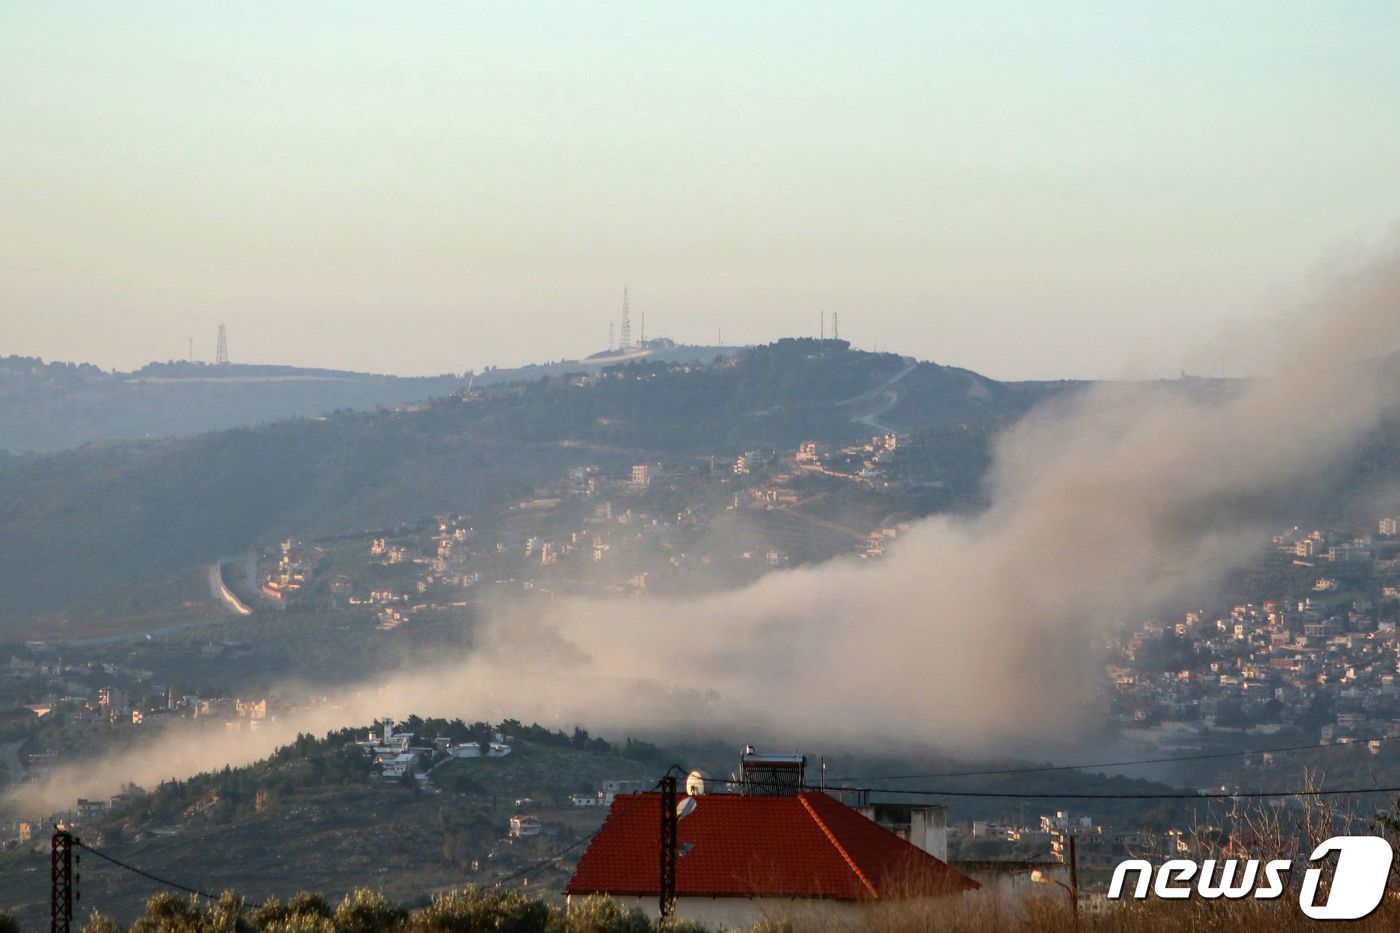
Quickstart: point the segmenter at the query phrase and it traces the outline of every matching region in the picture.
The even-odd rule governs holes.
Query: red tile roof
[[[681,896],[802,897],[859,900],[948,894],[978,888],[975,882],[824,793],[805,793],[793,796],[749,796],[720,794],[697,796],[695,810],[680,820],[676,892]],[[588,846],[565,892],[572,894],[654,895],[659,893],[660,797],[658,793],[618,795],[604,824]]]

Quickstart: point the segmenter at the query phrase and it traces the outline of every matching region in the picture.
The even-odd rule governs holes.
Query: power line
[[[91,853],[119,868],[161,885],[193,895],[217,901],[219,896],[208,891],[180,883],[154,874],[90,846],[74,838],[73,845]],[[597,835],[596,831],[588,836],[575,842],[550,856],[498,880],[495,884],[502,885],[521,877],[531,874],[540,869],[559,860],[571,852],[588,843]],[[244,900],[246,905],[256,907],[262,906],[261,902]]]
[[[164,886],[215,901],[219,900],[219,895],[161,877],[116,858],[84,843],[75,837],[72,844],[122,869]],[[261,902],[254,901],[250,902],[244,901],[251,906],[256,907],[261,906]]]
[[[495,885],[503,885],[520,877],[528,875],[547,865],[558,861],[564,856],[591,841],[601,829],[595,831],[595,832],[548,857],[496,881]]]
[[[1098,793],[1058,792],[1038,793],[864,787],[840,786],[823,788],[804,784],[801,789],[812,791],[866,793],[882,793],[937,797],[1040,799],[1132,800],[1271,798],[1349,796],[1383,793],[1400,793],[1400,786],[1340,789],[1299,789],[1283,791],[1221,791],[1149,793]]]
[[[1335,789],[1318,789],[1308,788],[1278,791],[1181,791],[1125,793],[1039,792],[901,788],[849,785],[801,785],[791,786],[796,791],[818,791],[830,794],[868,794],[872,793],[934,797],[1000,798],[1035,800],[1054,799],[1126,800],[1270,798],[1352,796],[1371,794],[1400,794],[1400,786]],[[707,778],[703,782],[731,789],[757,785],[736,779]]]
[[[898,775],[873,775],[843,776],[832,779],[840,781],[929,779],[1033,773],[1039,773],[1192,761],[1228,758],[1259,754],[1273,754],[1312,750],[1329,750],[1358,747],[1373,742],[1384,742],[1393,737],[1386,736],[1343,743],[1322,743],[1177,756],[1172,756],[1071,765],[1024,767]]]

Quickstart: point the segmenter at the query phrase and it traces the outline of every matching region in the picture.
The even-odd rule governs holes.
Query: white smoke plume
[[[1297,314],[1268,374],[1226,386],[1104,385],[1045,406],[1009,430],[996,446],[988,510],[971,519],[935,517],[922,521],[877,563],[843,560],[771,574],[743,589],[705,597],[562,600],[538,616],[505,609],[491,617],[481,644],[467,656],[391,676],[250,734],[217,737],[175,733],[157,746],[66,771],[22,790],[16,802],[30,809],[71,803],[72,797],[254,760],[295,734],[412,713],[479,719],[511,717],[614,734],[689,732],[851,745],[895,734],[954,751],[1003,751],[1047,729],[1063,735],[1087,721],[1102,670],[1100,648],[1114,620],[1147,616],[1171,600],[1207,592],[1222,576],[1254,559],[1266,531],[1300,494],[1317,490],[1400,399],[1400,378],[1382,355],[1400,344],[1400,263],[1393,257],[1345,280]]]

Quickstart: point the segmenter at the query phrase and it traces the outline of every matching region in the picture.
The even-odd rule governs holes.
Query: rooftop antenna
[[[630,315],[628,293],[627,287],[625,285],[624,290],[621,325],[621,340],[619,350],[626,351],[631,349],[631,340]]]
[[[833,339],[839,340],[839,313],[833,311]]]
[[[229,364],[229,357],[227,341],[227,334],[225,325],[220,324],[218,330],[215,360],[216,364],[225,365]]]

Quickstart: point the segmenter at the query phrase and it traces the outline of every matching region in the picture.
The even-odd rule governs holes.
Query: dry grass
[[[1075,920],[1067,902],[1043,898],[1020,902],[993,902],[970,898],[923,902],[897,902],[873,906],[858,919],[846,922],[823,922],[810,916],[794,921],[775,920],[754,929],[754,933],[912,933],[935,930],[941,933],[983,933],[1000,930],[1009,933],[1076,933]],[[1241,931],[1283,933],[1315,929],[1319,922],[1308,919],[1298,907],[1295,892],[1276,901],[1155,901],[1115,903],[1098,910],[1081,909],[1078,930],[1082,933],[1236,933]],[[1400,901],[1393,896],[1368,918],[1346,925],[1349,931],[1390,931],[1400,928]]]

